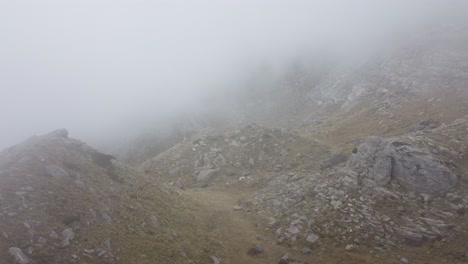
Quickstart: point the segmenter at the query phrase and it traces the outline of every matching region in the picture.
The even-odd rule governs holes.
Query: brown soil
[[[262,227],[257,227],[252,215],[244,211],[237,211],[233,209],[237,204],[238,200],[242,198],[244,194],[227,191],[228,190],[212,189],[192,190],[186,191],[189,196],[202,205],[205,209],[200,212],[202,218],[206,218],[206,229],[213,234],[209,235],[216,240],[217,239],[222,247],[222,252],[216,252],[217,256],[221,258],[224,264],[266,263],[276,263],[280,257],[288,251],[276,244],[273,235]],[[256,256],[252,256],[247,253],[252,246],[259,245],[264,246],[264,252]]]

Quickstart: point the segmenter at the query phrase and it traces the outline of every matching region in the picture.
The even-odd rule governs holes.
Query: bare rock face
[[[429,193],[437,195],[442,195],[446,193],[457,185],[457,177],[444,164],[441,160],[431,154],[427,151],[414,146],[403,138],[384,139],[376,137],[369,137],[363,144],[358,147],[357,151],[350,159],[348,163],[349,167],[367,177],[375,181],[378,185],[383,186],[393,180],[410,190]]]

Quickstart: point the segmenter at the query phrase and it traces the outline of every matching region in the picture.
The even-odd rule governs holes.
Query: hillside
[[[205,263],[210,259],[210,255],[223,250],[212,237],[207,235],[206,217],[203,208],[187,196],[163,185],[129,167],[117,162],[113,157],[99,152],[80,141],[68,138],[66,130],[58,130],[46,135],[33,137],[20,144],[5,150],[0,155],[0,228],[1,232],[0,247],[0,263]]]
[[[265,82],[270,88],[258,87],[252,93],[253,102],[244,105],[238,114],[245,114],[244,122],[260,123],[242,124],[234,129],[221,128],[199,133],[184,139],[170,149],[144,162],[140,167],[141,172],[182,190],[216,196],[221,193],[238,198],[235,209],[262,229],[268,230],[258,242],[263,250],[259,256],[271,254],[271,250],[287,252],[290,260],[276,259],[274,263],[468,263],[465,242],[468,237],[466,210],[468,157],[467,148],[468,115],[467,60],[468,30],[458,25],[445,25],[407,38],[399,45],[379,54],[374,54],[359,63],[331,67],[328,73],[317,76],[300,66],[278,81]],[[270,76],[264,73],[252,83],[261,83]]]
[[[231,264],[260,263],[270,264],[343,263],[468,263],[468,70],[468,29],[464,24],[434,25],[417,34],[404,34],[385,46],[361,56],[320,61],[314,56],[293,59],[278,73],[271,64],[252,72],[233,94],[210,97],[204,113],[182,114],[158,127],[148,122],[152,131],[145,131],[134,141],[115,143],[111,148],[116,155],[105,154],[76,139],[69,138],[65,128],[32,138],[0,152],[0,263],[196,263]]]

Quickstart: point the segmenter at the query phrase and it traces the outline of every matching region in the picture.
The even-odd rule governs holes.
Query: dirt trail
[[[211,189],[197,190],[187,191],[187,194],[200,203],[206,210],[205,212],[207,220],[207,228],[218,241],[222,244],[223,252],[216,252],[222,259],[224,264],[266,263],[276,263],[281,256],[285,254],[284,249],[276,245],[275,241],[272,234],[260,227],[256,227],[255,222],[243,211],[237,211],[233,209],[241,195],[219,190]],[[264,247],[264,252],[256,256],[251,256],[246,253],[253,245],[260,245]]]
[[[239,199],[247,197],[249,195],[238,191],[222,189],[211,189],[187,190],[186,194],[199,203],[204,208],[200,217],[205,218],[206,228],[219,246],[217,252],[210,252],[209,254],[221,257],[223,264],[274,264],[278,263],[279,259],[287,253],[291,253],[291,249],[277,245],[273,234],[268,230],[263,227],[257,227],[255,219],[259,220],[262,216],[254,215],[250,215],[243,211],[237,211],[233,209]],[[379,262],[383,264],[394,264],[398,262],[393,259],[377,260],[365,252],[357,253],[347,252],[341,248],[339,249],[332,249],[326,252],[317,252],[307,255],[301,255],[299,258],[307,263],[321,263],[340,264],[347,263],[351,264],[374,263]],[[260,245],[264,247],[264,252],[256,256],[251,256],[246,253],[253,245]]]

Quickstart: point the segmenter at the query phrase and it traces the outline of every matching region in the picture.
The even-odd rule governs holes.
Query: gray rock
[[[290,258],[289,259],[289,254],[286,254],[282,257],[281,257],[278,263],[281,264],[304,264],[304,262],[295,260]]]
[[[262,253],[263,253],[264,249],[263,247],[259,245],[256,245],[249,249],[249,251],[247,253],[250,255],[258,255]]]
[[[209,170],[205,170],[201,171],[198,175],[196,175],[195,179],[197,183],[206,183],[214,177],[218,170],[219,169],[207,169]]]
[[[318,235],[311,233],[307,236],[306,241],[310,243],[314,243],[318,241],[319,237]]]
[[[213,159],[213,165],[219,168],[220,167],[222,167],[226,165],[226,161],[223,155],[219,153],[217,157]]]
[[[283,168],[283,166],[278,164],[274,166],[273,169],[275,172],[278,172],[282,170]]]
[[[98,248],[97,250],[96,248],[96,252],[99,258],[100,257],[101,257],[107,254],[107,251],[103,250],[105,249]]]
[[[345,161],[346,161],[347,157],[345,154],[341,153],[336,153],[328,157],[322,162],[321,167],[322,170],[333,167]]]
[[[63,128],[62,129],[58,129],[53,131],[46,135],[54,137],[68,138],[68,134],[69,134],[67,130]]]
[[[333,200],[332,199],[331,204],[335,210],[339,210],[343,205],[343,203],[341,201],[337,200]]]
[[[287,231],[292,234],[298,234],[300,232],[299,228],[295,226],[292,226],[288,228]]]
[[[376,161],[370,173],[371,173],[371,177],[378,185],[382,186],[387,184],[391,181],[392,173],[392,158],[389,156],[380,153],[376,155]]]
[[[72,229],[73,228],[68,228],[62,231],[62,233],[63,241],[62,239],[61,246],[63,248],[68,247],[70,245],[70,241],[74,239],[75,235],[75,234]]]
[[[106,248],[111,249],[112,247],[110,240],[106,240],[105,242],[104,240],[104,246],[105,244]]]
[[[410,263],[408,259],[402,256],[400,256],[399,259],[400,262],[404,264],[409,264]]]
[[[70,178],[69,174],[63,169],[56,165],[52,164],[45,167],[45,168],[47,175],[51,176],[58,179],[63,179]]]
[[[408,228],[395,228],[396,233],[403,237],[403,238],[408,245],[415,246],[419,246],[424,242],[424,238],[423,235],[416,231]]]
[[[449,191],[457,185],[457,177],[438,159],[425,151],[395,140],[387,146],[383,151],[392,156],[393,161],[392,172],[392,177],[402,185],[409,189],[421,192],[426,192],[438,195],[443,195]]]
[[[51,231],[49,234],[49,237],[54,238],[58,238],[59,236],[55,231]]]
[[[151,221],[154,227],[159,228],[160,226],[158,219],[155,215],[152,215],[151,217]]]
[[[9,247],[9,252],[14,258],[16,263],[19,264],[27,264],[31,263],[30,259],[26,256],[20,248],[15,247],[11,247],[10,249]]]
[[[74,239],[75,235],[75,233],[74,233],[72,228],[68,228],[62,231],[62,237],[65,239],[71,240]]]
[[[75,180],[74,182],[76,187],[78,187],[80,189],[85,190],[87,189],[85,183],[79,180]]]
[[[108,214],[103,212],[101,215],[104,220],[105,220],[107,224],[112,224],[113,220],[112,219]]]
[[[446,193],[457,185],[457,177],[444,164],[444,163],[425,150],[418,148],[407,142],[406,138],[395,138],[386,140],[376,137],[369,137],[364,143],[359,146],[356,152],[350,159],[347,166],[373,180],[379,185],[384,185],[393,180],[410,190],[438,195],[442,195]]]
[[[221,264],[222,262],[221,258],[220,258],[216,256],[211,256],[211,258],[213,262],[213,264]]]
[[[427,120],[421,121],[420,123],[409,130],[409,132],[414,132],[419,131],[432,129],[436,128],[440,126],[440,122],[429,119]]]
[[[352,244],[348,244],[345,248],[345,250],[350,251],[352,251],[356,249],[358,247],[356,245]]]

